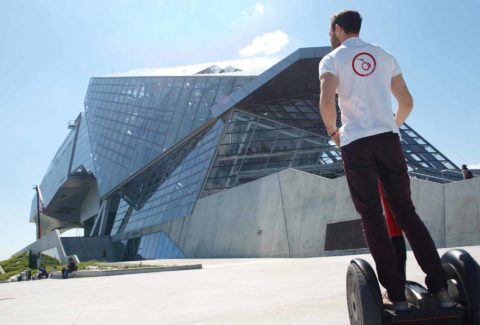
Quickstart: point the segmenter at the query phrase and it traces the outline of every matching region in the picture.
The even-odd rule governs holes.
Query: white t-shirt
[[[391,79],[402,72],[394,57],[380,47],[364,41],[357,37],[353,37],[346,40],[337,48],[322,59],[319,65],[319,76],[329,72],[337,76],[338,84],[337,89],[342,125],[339,131],[341,147],[358,139],[390,131],[399,133],[393,114],[391,100]]]

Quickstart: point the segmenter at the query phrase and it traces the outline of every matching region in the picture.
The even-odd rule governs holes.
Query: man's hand
[[[335,143],[337,147],[340,147],[340,141],[339,132],[337,131],[331,138],[331,140]]]
[[[329,135],[333,133],[337,128],[336,123],[337,115],[336,108],[335,95],[338,83],[337,77],[331,73],[324,73],[320,78],[320,113],[327,131]],[[332,139],[338,147],[340,145],[340,141],[338,131],[332,136]]]

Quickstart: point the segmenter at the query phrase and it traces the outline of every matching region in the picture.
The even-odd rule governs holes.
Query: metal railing
[[[444,173],[446,172],[450,172],[462,175],[462,180],[463,178],[463,173],[459,171],[455,170],[447,169],[443,169],[445,170],[441,170],[442,180],[444,180]],[[451,180],[450,181],[451,183]]]
[[[455,175],[450,175],[450,178],[446,178],[446,177],[445,172],[449,172],[462,175],[460,171],[448,169],[445,169],[440,171],[440,175],[436,176],[430,174],[418,172],[419,171],[411,171],[407,172],[412,176],[415,177],[415,175],[420,176],[416,178],[420,178],[429,181],[433,181],[444,184],[447,183],[463,180],[463,177],[459,177]],[[451,179],[454,178],[456,179]]]
[[[443,177],[439,177],[431,175],[413,171],[409,171],[408,174],[411,175],[416,175],[421,176],[420,179],[423,179],[429,181],[429,180],[433,180],[440,183],[444,184],[445,183],[445,179]],[[451,182],[453,180],[448,180],[448,182]]]

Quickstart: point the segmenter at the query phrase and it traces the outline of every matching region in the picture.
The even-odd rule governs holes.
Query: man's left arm
[[[320,113],[322,118],[328,134],[337,146],[340,146],[340,140],[337,126],[336,125],[337,119],[337,115],[335,98],[336,90],[338,85],[338,81],[336,76],[332,73],[325,73],[320,76],[320,100],[319,104],[320,108]]]

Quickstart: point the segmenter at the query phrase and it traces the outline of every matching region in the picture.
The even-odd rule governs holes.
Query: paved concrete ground
[[[345,274],[351,256],[298,259],[229,259],[207,260],[164,260],[156,262],[163,265],[168,264],[201,263],[205,269],[116,276],[61,280],[47,280],[0,284],[0,324],[180,324],[308,324],[337,325],[348,324],[348,317],[345,294]],[[423,276],[409,251],[408,278],[422,283]],[[480,262],[480,245],[465,248]],[[369,255],[356,255],[371,261]]]

